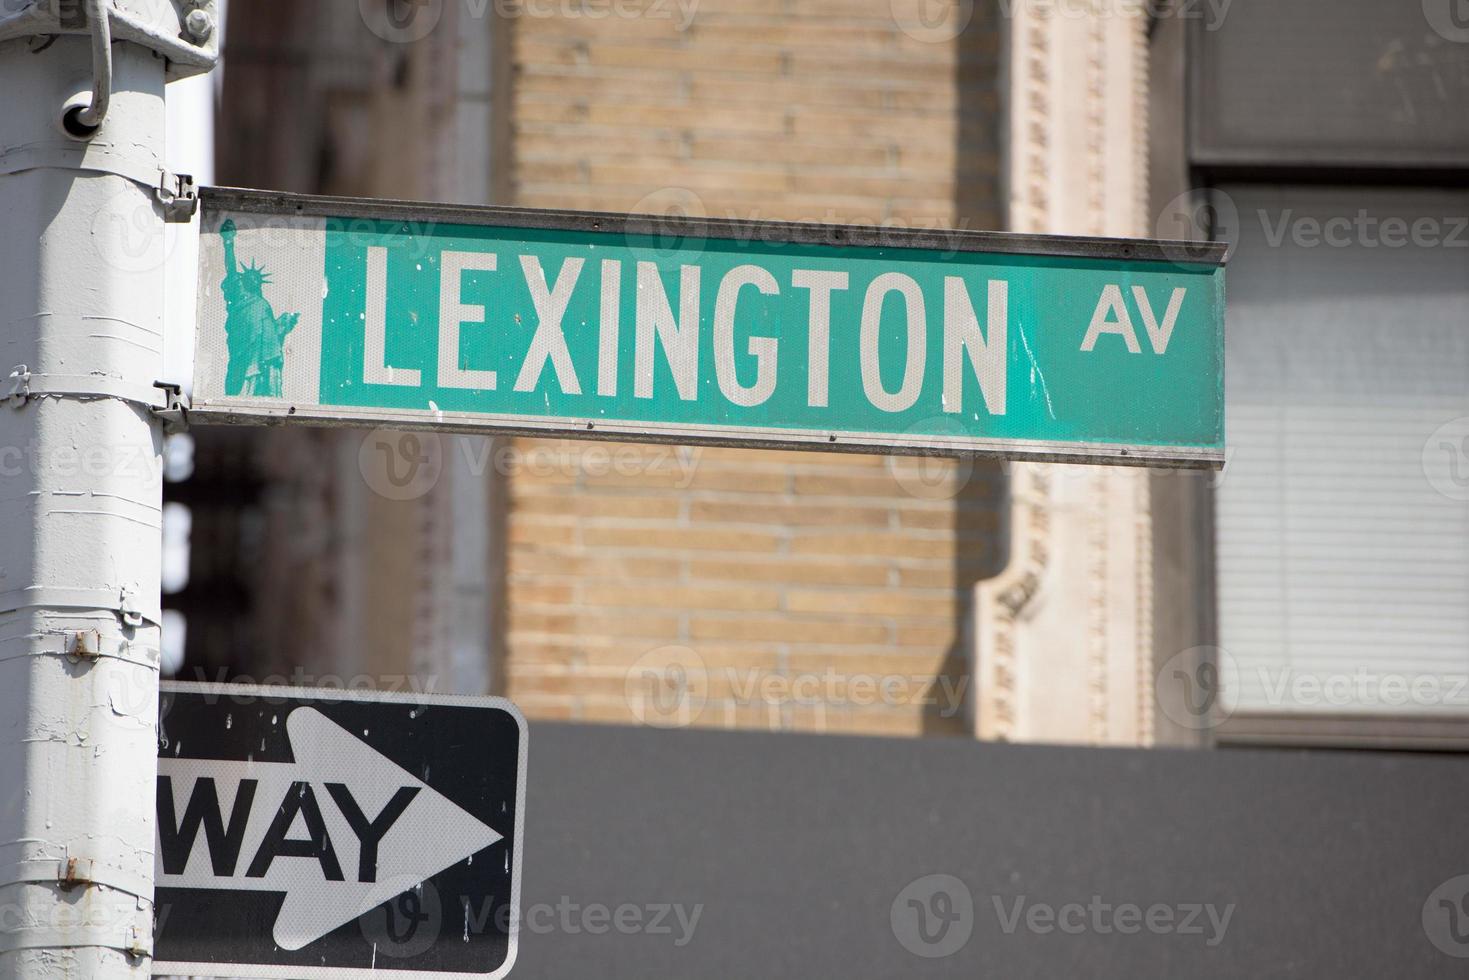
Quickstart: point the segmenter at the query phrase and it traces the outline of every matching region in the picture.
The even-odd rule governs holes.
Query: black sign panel
[[[165,684],[161,701],[157,818],[155,969],[158,974],[330,980],[430,973],[437,977],[500,977],[510,970],[516,951],[527,739],[524,719],[503,699],[177,683]]]

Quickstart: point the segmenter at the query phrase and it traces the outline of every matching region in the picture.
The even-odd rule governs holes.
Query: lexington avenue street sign
[[[438,977],[502,977],[516,956],[527,742],[525,724],[515,707],[502,699],[164,682],[161,701],[158,768],[154,974],[169,975],[348,980],[422,974]]]
[[[210,188],[204,190],[195,376],[190,417],[207,422],[305,423],[546,434],[596,438],[1196,466],[1220,465],[1223,455],[1224,248],[1220,245],[1013,235],[405,204]]]

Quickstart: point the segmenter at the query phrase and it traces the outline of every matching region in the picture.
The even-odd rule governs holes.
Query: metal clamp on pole
[[[183,394],[181,385],[171,382],[155,381],[154,387],[161,390],[167,399],[161,408],[154,408],[154,415],[163,421],[165,433],[171,435],[183,433],[189,431],[189,399]]]
[[[11,388],[3,397],[15,408],[19,408],[32,398],[45,397],[88,399],[114,398],[144,407],[153,411],[166,410],[170,404],[165,391],[158,391],[159,385],[144,387],[104,375],[45,375],[31,373],[24,364],[15,367],[10,374]]]
[[[105,634],[98,627],[89,629],[33,634],[27,637],[17,637],[8,650],[0,659],[0,663],[23,657],[65,657],[77,664],[95,664],[109,659],[153,669],[159,666],[161,653],[156,645],[122,635]],[[119,609],[119,622],[122,614]]]
[[[91,589],[33,586],[0,593],[0,615],[21,610],[43,608],[66,610],[89,610],[114,614],[123,626],[137,628],[145,623],[156,625],[161,621],[161,612],[157,604],[141,602],[132,587],[124,586],[116,589],[100,588]]]
[[[160,183],[155,195],[163,206],[164,220],[169,223],[189,223],[197,212],[199,204],[196,182],[192,175],[184,174],[172,174],[165,171],[160,174]]]

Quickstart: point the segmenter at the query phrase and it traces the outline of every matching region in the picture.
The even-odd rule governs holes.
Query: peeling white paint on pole
[[[44,10],[23,4],[0,21],[0,79],[7,107],[0,115],[0,209],[7,232],[0,239],[0,740],[0,978],[147,978],[153,933],[154,800],[158,669],[162,430],[152,410],[163,402],[153,382],[161,376],[165,240],[163,209],[156,192],[163,169],[165,60],[116,12],[110,108],[100,130],[88,140],[68,135],[60,123],[67,107],[88,103],[93,79],[92,48],[85,34],[63,34],[46,46],[13,35],[45,20]]]

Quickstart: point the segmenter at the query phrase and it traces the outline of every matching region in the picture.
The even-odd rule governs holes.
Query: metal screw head
[[[213,18],[207,10],[201,9],[194,9],[189,12],[185,19],[185,28],[192,39],[197,43],[203,43],[211,36],[214,28]]]

